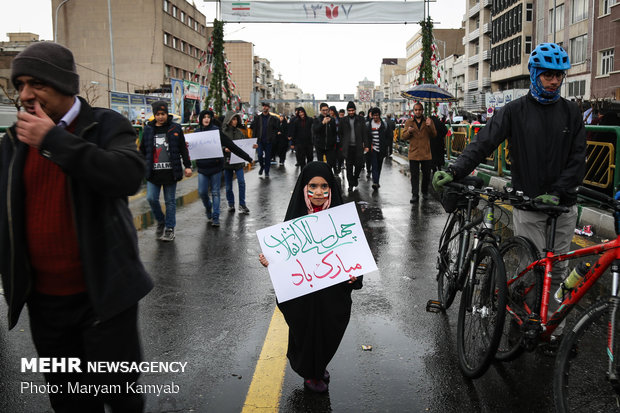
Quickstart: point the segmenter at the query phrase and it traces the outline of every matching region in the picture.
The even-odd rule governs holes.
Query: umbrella
[[[447,102],[456,101],[456,98],[449,92],[445,90],[434,84],[422,84],[418,85],[407,91],[401,92],[401,96],[405,98],[413,100],[417,100],[427,102]]]

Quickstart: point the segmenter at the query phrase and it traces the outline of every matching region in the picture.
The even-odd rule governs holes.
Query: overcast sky
[[[306,93],[314,93],[317,99],[323,99],[327,93],[334,94],[355,93],[357,83],[365,78],[379,83],[379,67],[383,58],[405,57],[406,42],[419,28],[418,24],[397,25],[263,24],[231,23],[225,25],[225,40],[248,40],[255,45],[254,53],[269,60],[276,75],[281,74],[284,81],[297,84]],[[49,40],[53,39],[51,0],[2,0],[2,12],[0,16],[0,41],[7,41],[6,33],[23,31],[39,34],[41,39]],[[438,0],[430,4],[430,13],[437,28],[460,28],[467,0]],[[205,15],[209,26],[215,17],[215,4],[194,0],[197,6]],[[106,1],[102,0],[71,0],[76,1]]]

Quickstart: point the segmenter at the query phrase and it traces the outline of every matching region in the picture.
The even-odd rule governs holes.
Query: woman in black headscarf
[[[278,304],[279,309],[283,314],[289,327],[289,338],[287,356],[294,371],[304,378],[304,386],[315,392],[327,392],[330,376],[326,368],[336,352],[344,334],[349,321],[351,310],[351,291],[362,287],[362,275],[318,291]],[[298,179],[285,216],[286,221],[343,204],[341,191],[328,164],[323,162],[310,162],[303,169]],[[258,259],[266,267],[269,263],[261,253]]]

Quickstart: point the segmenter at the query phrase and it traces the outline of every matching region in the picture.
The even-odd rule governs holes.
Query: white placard
[[[223,155],[220,138],[220,134],[219,130],[198,132],[184,135],[188,146],[189,154],[191,160],[215,158],[221,158]]]
[[[248,139],[243,139],[233,140],[234,143],[251,157],[253,158],[254,150],[253,145],[257,143],[257,138],[252,138]],[[246,161],[235,154],[231,152],[230,164],[241,163]]]
[[[348,280],[353,276],[360,276],[378,270],[364,234],[354,202],[298,218],[256,231],[262,251],[269,263],[268,269],[275,292],[279,302],[284,302]]]

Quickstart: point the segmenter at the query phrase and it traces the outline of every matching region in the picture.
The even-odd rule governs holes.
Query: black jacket
[[[379,128],[379,144],[378,153],[384,158],[387,154],[387,150],[389,146],[388,127],[385,121],[381,120],[381,124]],[[366,122],[366,126],[368,141],[370,144],[370,150],[377,150],[373,147],[372,134],[372,128],[371,124],[373,119],[370,120]]]
[[[314,142],[315,147],[320,149],[327,150],[332,150],[336,148],[337,138],[337,128],[335,120],[331,118],[331,121],[324,125],[322,124],[324,117],[322,114],[315,118],[312,126],[312,130]]]
[[[210,176],[222,171],[225,165],[225,159],[223,155],[222,157],[218,158],[200,159],[196,160],[196,165],[199,173],[205,175]],[[220,136],[220,141],[223,149],[228,148],[233,153],[250,163],[252,162],[252,158],[247,153],[237,146],[234,142],[215,126],[211,125],[207,128],[198,128],[198,132],[213,130],[217,130]],[[228,154],[228,161],[230,158],[230,153],[222,152]]]
[[[250,126],[253,132],[252,137],[257,139],[257,143],[264,142],[266,141],[272,144],[276,142],[277,133],[279,125],[279,119],[275,117],[270,115],[267,119],[266,133],[266,137],[262,137],[262,121],[263,117],[262,113],[255,115],[255,116]]]
[[[191,168],[192,166],[182,128],[179,124],[172,122],[172,115],[169,115],[166,123],[167,129],[166,137],[170,148],[170,160],[172,167],[173,176],[176,181],[180,181],[184,175],[184,168]],[[153,171],[153,155],[155,139],[154,132],[155,120],[146,123],[140,145],[140,151],[145,156],[146,162],[146,171],[145,178],[150,181]]]
[[[299,117],[296,118],[294,122],[290,125],[289,129],[289,133],[292,139],[291,144],[296,147],[298,146],[303,147],[310,147],[313,145],[312,138],[312,131],[313,119],[306,116],[303,120]]]
[[[61,167],[67,177],[71,195],[70,202],[74,216],[87,292],[94,311],[101,322],[111,318],[135,304],[151,290],[153,284],[140,260],[136,232],[126,198],[138,191],[144,175],[144,160],[136,148],[136,134],[126,118],[111,110],[91,107],[80,97],[82,107],[77,118],[75,133],[71,133],[60,127],[53,127],[45,137],[40,148],[41,154]],[[13,126],[4,137],[0,147],[0,268],[8,311],[9,329],[15,326],[23,307],[33,290],[34,277],[28,255],[25,228],[23,170],[29,147],[18,140]]]
[[[370,148],[370,143],[368,139],[368,135],[366,125],[364,118],[358,115],[354,115],[354,129],[356,140],[356,156],[362,156],[364,152],[364,148]],[[350,135],[351,129],[348,115],[340,119],[339,129],[340,139],[340,143],[342,148],[342,152],[346,159],[348,155],[348,149],[350,141]]]
[[[575,188],[581,184],[585,173],[586,147],[585,130],[581,114],[577,105],[562,98],[551,104],[540,104],[529,94],[511,102],[496,112],[478,134],[476,139],[468,145],[451,168],[457,179],[466,176],[494,150],[503,140],[508,139],[511,164],[512,185],[514,189],[523,191],[526,196],[533,197],[547,193],[559,194],[562,205],[573,205],[576,201]]]

